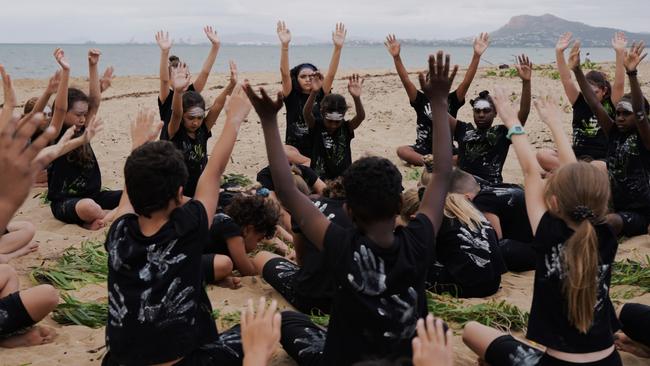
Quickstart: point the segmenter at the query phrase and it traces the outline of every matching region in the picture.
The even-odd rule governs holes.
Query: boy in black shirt
[[[200,265],[202,251],[207,244],[209,229],[217,204],[220,178],[229,160],[239,128],[251,107],[238,89],[234,92],[229,104],[224,128],[197,186],[196,201],[183,196],[182,189],[187,173],[181,154],[168,142],[147,142],[155,139],[160,131],[153,128],[153,113],[140,113],[132,129],[134,150],[125,163],[125,191],[118,209],[118,217],[109,230],[105,244],[109,257],[108,289],[109,293],[109,315],[106,331],[107,353],[103,361],[104,365],[176,363],[176,365],[241,364],[242,352],[238,332],[232,331],[219,335],[211,315],[212,308],[204,288]]]
[[[354,130],[358,128],[365,118],[365,112],[361,100],[362,85],[363,81],[358,74],[353,74],[349,79],[348,89],[354,101],[356,115],[349,121],[345,121],[344,116],[347,109],[347,105],[344,97],[338,94],[329,94],[321,101],[321,111],[322,119],[313,114],[315,96],[322,86],[322,76],[317,72],[312,81],[312,91],[303,111],[304,118],[309,128],[312,143],[311,168],[315,170],[321,179],[334,179],[342,175],[352,162],[351,153],[351,141],[354,137]]]
[[[409,98],[409,102],[416,112],[417,118],[416,122],[418,127],[416,129],[417,135],[415,144],[410,146],[400,146],[397,150],[397,155],[403,160],[410,164],[418,166],[424,165],[423,156],[431,153],[432,137],[432,131],[431,108],[428,100],[422,92],[418,91],[416,87],[409,78],[408,73],[401,59],[400,55],[401,45],[394,35],[389,35],[386,39],[385,45],[388,51],[393,58],[398,75],[406,91]],[[463,80],[458,86],[456,90],[448,94],[448,112],[452,117],[456,118],[458,111],[465,103],[465,97],[478,68],[481,56],[485,51],[489,44],[489,38],[487,33],[481,33],[474,41],[473,47],[474,51],[470,64]]]
[[[337,290],[334,296],[329,329],[326,335],[304,315],[288,312],[283,315],[282,343],[285,350],[302,364],[310,362],[335,365],[347,365],[369,358],[397,358],[411,355],[411,340],[415,333],[416,320],[427,312],[425,295],[426,259],[431,256],[436,233],[442,218],[442,210],[451,169],[451,138],[446,125],[441,123],[435,124],[435,162],[432,180],[423,195],[422,205],[415,219],[405,228],[394,229],[401,202],[401,174],[391,162],[382,158],[371,157],[360,159],[345,172],[343,180],[346,192],[346,208],[357,227],[346,230],[329,221],[293,184],[278,131],[276,114],[281,107],[281,100],[273,101],[262,88],[262,99],[248,86],[244,87],[261,119],[271,167],[279,198],[298,223],[306,237],[319,249],[323,250],[325,265],[335,277]],[[435,121],[443,121],[447,112],[446,98],[457,69],[449,76],[449,55],[444,62],[442,51],[429,58],[429,81],[421,74],[420,79],[422,89],[430,99]]]

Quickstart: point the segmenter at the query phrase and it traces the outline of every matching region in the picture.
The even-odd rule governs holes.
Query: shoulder
[[[207,213],[205,207],[200,201],[193,199],[173,210],[170,216],[170,221],[172,221],[176,230],[179,235],[186,235],[194,231],[198,232],[199,231],[207,230]]]
[[[429,101],[422,91],[418,90],[417,91],[416,96],[414,100],[409,103],[414,107],[421,107],[429,103]]]
[[[579,107],[588,106],[584,97],[582,93],[580,92],[577,97],[573,105],[574,108]]]

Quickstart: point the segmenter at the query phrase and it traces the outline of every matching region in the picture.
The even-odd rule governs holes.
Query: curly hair
[[[225,213],[233,219],[236,223],[242,227],[249,225],[253,226],[255,231],[259,233],[264,233],[266,238],[272,238],[275,234],[280,215],[280,207],[276,201],[259,196],[248,196],[242,195],[234,198],[231,204],[225,209]]]
[[[391,218],[400,213],[402,186],[402,175],[394,164],[387,159],[379,157],[364,157],[354,162],[345,172],[343,176],[343,184],[346,194],[346,202],[355,218],[365,223],[370,223]]]
[[[136,213],[148,217],[156,211],[166,208],[170,200],[177,197],[178,189],[186,183],[188,176],[187,168],[182,154],[170,141],[158,141],[147,143],[134,150],[127,159],[124,168],[125,182],[129,199]]]
[[[340,176],[334,179],[326,181],[326,186],[323,190],[322,195],[325,197],[335,199],[341,199],[346,197],[345,191],[345,187],[343,185],[343,178]]]

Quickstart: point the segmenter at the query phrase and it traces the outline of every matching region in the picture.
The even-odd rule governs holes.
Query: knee
[[[606,215],[606,221],[614,230],[617,235],[622,231],[623,227],[623,221],[622,217],[618,214],[614,213]]]
[[[51,311],[58,305],[59,301],[59,291],[50,285],[40,285],[33,288],[38,291],[38,296],[41,304],[44,309],[50,309],[47,311],[48,313]]]
[[[228,276],[232,273],[233,269],[233,263],[231,259],[227,256],[223,255],[218,255],[218,254],[214,256],[213,263],[214,276],[217,281],[224,278]]]
[[[472,343],[472,336],[478,332],[482,327],[485,327],[483,325],[475,321],[471,321],[464,325],[462,336],[463,342],[468,345]]]
[[[259,253],[254,256],[253,262],[257,271],[259,274],[263,274],[263,271],[264,267],[269,260],[279,257],[279,256],[273,253],[265,251],[260,251]]]
[[[95,215],[103,212],[102,208],[94,200],[87,198],[79,200],[75,206],[75,209],[78,215]]]
[[[399,146],[396,150],[397,156],[403,159],[404,159],[404,157],[407,153],[407,151],[406,150],[410,147],[408,146]]]

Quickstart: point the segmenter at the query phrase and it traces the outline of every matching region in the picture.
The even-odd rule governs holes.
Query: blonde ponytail
[[[468,227],[475,232],[483,228],[483,224],[485,220],[483,215],[463,194],[457,193],[448,193],[445,201],[444,210],[444,215],[449,218],[456,218],[464,225]]]

